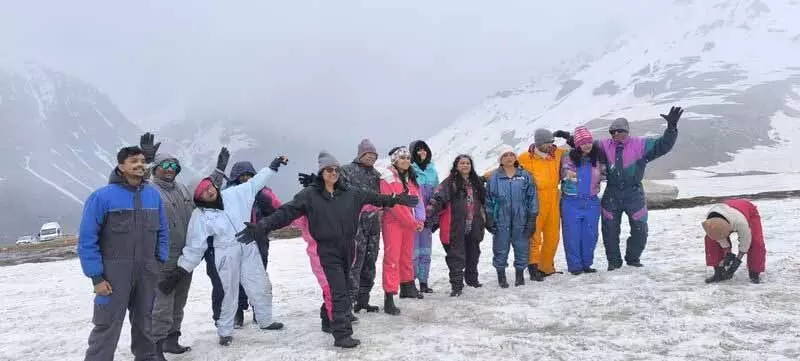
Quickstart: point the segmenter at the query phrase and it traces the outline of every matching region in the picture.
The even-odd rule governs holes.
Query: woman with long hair
[[[480,254],[480,243],[483,239],[485,231],[486,217],[484,212],[485,190],[482,178],[475,172],[472,159],[469,155],[463,154],[456,157],[454,161],[448,177],[437,187],[427,207],[426,212],[429,216],[426,222],[426,228],[433,229],[437,222],[440,229],[440,239],[446,252],[446,262],[448,266],[451,286],[450,297],[456,297],[462,294],[464,283],[474,288],[483,287],[478,280],[477,266]]]
[[[600,218],[600,201],[598,197],[601,182],[605,175],[605,164],[600,160],[601,152],[593,144],[592,135],[586,127],[577,127],[571,140],[575,147],[563,157],[561,164],[561,200],[562,228],[568,271],[575,276],[584,273],[593,273],[597,271],[592,266],[594,253],[598,237],[598,226]]]
[[[388,209],[382,218],[382,231],[384,243],[383,274],[383,286],[385,293],[384,312],[391,315],[399,315],[400,311],[394,303],[394,295],[398,294],[398,286],[400,298],[423,298],[422,294],[416,289],[412,261],[415,233],[423,228],[425,217],[424,207],[421,202],[414,207],[402,205],[396,205]],[[416,182],[416,176],[414,171],[411,167],[411,155],[407,147],[395,147],[389,153],[392,165],[381,170],[380,190],[382,194],[408,194],[419,197],[419,188]]]

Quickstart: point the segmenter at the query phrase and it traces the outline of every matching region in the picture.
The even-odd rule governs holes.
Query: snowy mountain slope
[[[792,0],[715,0],[711,1],[676,1],[668,11],[654,14],[652,26],[620,39],[615,49],[581,66],[561,69],[540,76],[531,83],[518,89],[499,92],[465,114],[429,140],[441,165],[449,164],[456,155],[463,152],[473,155],[480,169],[494,165],[499,144],[507,143],[520,151],[526,149],[536,128],[572,130],[577,125],[588,125],[598,137],[606,137],[608,123],[618,117],[627,117],[632,123],[632,133],[642,135],[658,135],[666,125],[657,114],[667,112],[672,104],[686,107],[678,142],[669,156],[660,159],[647,169],[650,178],[668,178],[673,170],[706,170],[710,172],[783,171],[797,169],[800,165],[793,155],[799,140],[798,123],[800,119],[800,68],[795,61],[800,55],[800,23],[793,20],[800,17],[800,2]],[[698,174],[675,172],[685,176]]]
[[[0,171],[0,208],[8,210],[0,220],[0,242],[13,240],[18,236],[35,233],[45,221],[58,221],[69,232],[74,232],[79,222],[82,203],[92,190],[106,183],[111,170],[116,164],[116,152],[124,144],[135,144],[141,131],[124,117],[107,96],[87,83],[39,64],[1,59],[0,64],[0,123],[4,131],[5,140],[0,145],[0,158],[4,166]]]
[[[800,315],[797,311],[799,273],[797,250],[800,246],[800,226],[792,220],[800,209],[799,200],[757,202],[763,219],[768,250],[767,269],[762,285],[750,284],[743,269],[725,284],[705,285],[702,279],[711,273],[705,265],[699,222],[707,208],[655,211],[650,212],[651,236],[643,260],[646,268],[607,272],[602,242],[595,251],[595,265],[601,272],[589,275],[554,275],[545,282],[501,289],[496,285],[489,238],[483,242],[479,270],[483,289],[467,288],[458,300],[448,296],[447,270],[441,246],[433,246],[431,285],[436,292],[420,300],[398,300],[401,316],[361,312],[353,333],[363,344],[355,350],[334,349],[331,336],[319,331],[320,292],[309,266],[303,240],[279,240],[270,245],[270,275],[273,285],[275,319],[287,324],[281,332],[262,332],[253,327],[250,314],[245,315],[245,328],[234,331],[234,343],[228,349],[218,346],[210,311],[210,284],[202,265],[195,271],[182,329],[183,341],[192,347],[190,354],[166,356],[170,360],[486,360],[797,360],[800,356],[797,339],[800,334]],[[91,326],[92,295],[89,281],[82,274],[77,260],[0,268],[0,292],[4,295],[0,327],[0,359],[82,360]],[[132,359],[127,319],[117,349],[117,359]],[[562,247],[556,258],[558,270],[566,268]],[[382,295],[379,283],[372,292],[372,300],[379,302]],[[37,274],[37,287],[29,287],[33,273]]]

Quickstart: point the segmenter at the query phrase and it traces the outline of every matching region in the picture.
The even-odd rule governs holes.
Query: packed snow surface
[[[476,359],[519,360],[795,360],[800,358],[799,267],[800,225],[793,221],[800,212],[800,199],[757,202],[763,219],[768,251],[767,271],[760,285],[749,284],[745,270],[740,270],[733,280],[709,286],[702,281],[710,273],[704,263],[703,243],[699,224],[707,208],[653,211],[650,216],[651,232],[642,270],[627,267],[607,273],[602,244],[598,246],[595,265],[601,272],[590,275],[555,274],[542,283],[528,283],[524,287],[498,288],[491,262],[491,238],[484,240],[480,266],[482,289],[467,288],[460,298],[448,298],[447,271],[441,246],[434,247],[431,283],[436,292],[422,300],[400,300],[401,316],[360,313],[361,322],[355,326],[355,337],[362,339],[362,346],[353,350],[334,349],[332,337],[319,331],[318,311],[321,295],[309,268],[304,241],[297,239],[272,242],[269,269],[274,287],[276,320],[287,323],[285,330],[265,332],[253,327],[250,314],[245,314],[245,328],[234,332],[234,343],[228,348],[218,346],[210,308],[210,284],[202,266],[196,269],[183,327],[184,341],[193,347],[189,354],[166,356],[170,360],[453,360]],[[91,326],[92,295],[89,280],[82,276],[77,259],[58,262],[0,268],[0,292],[3,296],[0,311],[0,360],[82,360]],[[118,348],[117,360],[131,359],[129,329],[126,323]],[[372,302],[382,304],[379,261],[379,275]],[[557,269],[566,269],[562,248],[557,256]]]

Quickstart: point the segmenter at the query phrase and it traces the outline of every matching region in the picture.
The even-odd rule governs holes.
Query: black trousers
[[[478,282],[478,272],[477,267],[480,256],[480,240],[468,236],[460,239],[451,239],[449,244],[444,246],[446,253],[445,259],[449,269],[449,275],[451,286],[456,290],[463,290],[464,282],[472,284]]]

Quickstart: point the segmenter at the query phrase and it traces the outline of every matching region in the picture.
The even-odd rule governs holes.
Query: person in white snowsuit
[[[282,323],[272,321],[272,287],[256,242],[252,238],[236,237],[236,233],[244,229],[244,222],[250,220],[252,205],[257,194],[266,184],[267,180],[277,171],[280,165],[287,162],[286,157],[277,157],[268,168],[262,169],[248,182],[218,191],[209,178],[202,180],[196,189],[194,196],[197,207],[193,212],[189,223],[186,244],[178,261],[178,267],[174,273],[158,284],[163,292],[168,293],[183,278],[188,276],[200,263],[208,246],[207,239],[213,235],[215,264],[224,292],[219,320],[216,324],[220,344],[224,346],[230,345],[234,326],[234,316],[238,307],[238,295],[240,283],[248,294],[260,328],[268,330],[276,330],[284,328]]]

